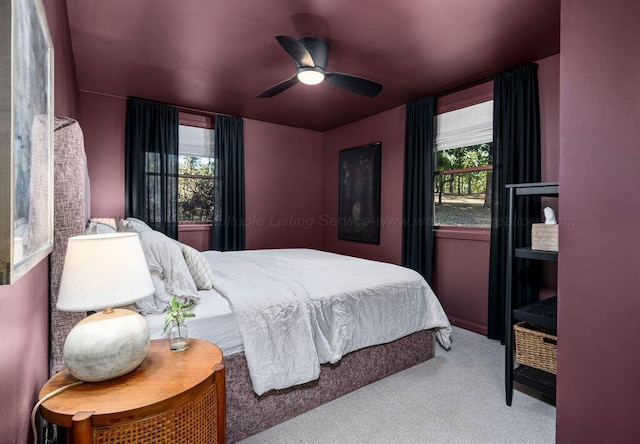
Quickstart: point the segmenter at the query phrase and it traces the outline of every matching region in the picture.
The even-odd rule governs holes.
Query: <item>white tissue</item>
[[[545,219],[545,224],[557,224],[557,222],[553,208],[547,207],[542,211],[544,211]]]

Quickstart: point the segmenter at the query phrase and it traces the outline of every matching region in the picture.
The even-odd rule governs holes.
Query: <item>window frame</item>
[[[438,170],[438,153],[450,149],[456,149],[467,148],[484,144],[492,144],[493,140],[481,142],[471,145],[456,147],[452,147],[445,150],[438,150],[437,139],[438,133],[436,129],[433,144],[433,166],[434,168],[432,180],[434,185],[433,208],[434,225],[433,226],[435,230],[450,230],[455,232],[470,231],[490,231],[490,221],[489,226],[463,225],[441,225],[435,223],[436,217],[436,205],[437,203],[435,181],[438,176],[452,175],[479,172],[482,171],[493,172],[493,159],[490,152],[490,165],[442,170]],[[437,130],[437,123],[439,115],[463,109],[490,101],[493,101],[493,85],[491,81],[487,83],[453,93],[449,95],[438,98],[437,113],[434,119],[434,123]]]
[[[209,116],[187,113],[180,110],[179,126],[182,126],[198,128],[214,131],[213,118]],[[213,224],[213,220],[205,221],[182,221],[178,220],[179,231],[200,231],[204,228],[210,228]],[[202,175],[186,174],[178,172],[177,176],[179,182],[181,178],[191,179],[207,179],[214,181],[216,176],[212,175]],[[184,153],[180,151],[180,145],[179,143],[178,156],[182,156],[203,157],[214,161],[213,152],[211,157],[192,154],[190,153]],[[211,204],[213,207],[213,202]]]

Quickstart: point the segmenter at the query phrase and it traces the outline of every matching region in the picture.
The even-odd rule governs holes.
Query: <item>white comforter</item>
[[[400,266],[307,249],[282,249],[233,252],[208,251],[204,253],[213,268],[213,285],[229,302],[239,324],[254,391],[259,395],[273,389],[280,389],[318,379],[321,363],[335,363],[347,353],[364,347],[390,342],[406,335],[423,329],[438,328],[438,339],[444,347],[449,348],[451,327],[439,301],[424,279],[414,271]]]

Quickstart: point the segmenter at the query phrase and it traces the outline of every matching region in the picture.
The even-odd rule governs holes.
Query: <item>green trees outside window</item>
[[[178,184],[178,218],[179,222],[211,222],[213,214],[213,182],[214,161],[212,158],[189,155],[179,155],[179,161]]]
[[[436,170],[434,174],[434,225],[447,226],[466,226],[489,227],[491,222],[491,184],[492,166],[491,151],[492,143],[485,143],[477,145],[438,151],[436,155]]]

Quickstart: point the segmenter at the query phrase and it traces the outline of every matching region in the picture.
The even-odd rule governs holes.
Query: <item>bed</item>
[[[227,378],[227,440],[236,442],[370,383],[429,359],[434,355],[434,337],[445,347],[449,347],[450,325],[433,291],[417,273],[404,267],[309,249],[252,250],[239,252],[194,252],[188,247],[144,230],[139,234],[153,275],[160,269],[163,276],[171,275],[178,258],[168,261],[167,257],[182,251],[195,282],[200,280],[192,265],[193,255],[198,259],[201,273],[210,277],[209,282],[199,283],[200,290],[176,288],[176,276],[163,284],[169,291],[194,300],[196,317],[188,319],[189,337],[209,340],[223,349]],[[163,310],[169,295],[156,295],[138,305],[149,325],[152,338],[161,338],[164,321]],[[168,242],[173,253],[157,246]]]
[[[441,305],[430,287],[418,273],[400,266],[310,249],[251,250],[238,252],[198,251],[153,230],[140,220],[128,218],[112,225],[91,219],[85,230],[86,234],[132,231],[138,232],[155,290],[154,294],[137,302],[135,308],[145,316],[153,339],[163,337],[164,312],[173,294],[194,302],[193,312],[197,316],[188,319],[189,337],[208,340],[222,348],[226,377],[226,402],[227,442],[234,443],[373,382],[432,358],[436,340],[445,348],[449,348],[451,327]]]
[[[156,293],[138,304],[148,322],[153,338],[162,337],[163,306],[171,292],[198,302],[193,309],[197,316],[188,320],[189,336],[214,342],[223,349],[226,374],[227,441],[232,443],[259,432],[361,387],[434,357],[435,337],[445,348],[449,346],[450,326],[439,302],[424,280],[415,272],[400,267],[312,250],[272,250],[248,252],[199,252],[152,230],[142,222],[129,218],[113,225],[88,219],[89,192],[81,130],[75,120],[61,120],[56,136],[55,215],[55,243],[51,263],[51,373],[55,373],[62,365],[62,346],[67,333],[77,320],[55,309],[58,283],[68,236],[119,231],[137,231],[143,243]],[[304,376],[294,376],[298,381],[256,382],[253,371],[261,368],[260,358],[251,357],[251,348],[260,347],[260,343],[246,338],[249,328],[240,318],[238,308],[247,302],[247,295],[259,296],[268,287],[278,304],[277,280],[290,281],[303,303],[294,304],[307,324],[306,342],[312,344],[317,353],[306,351],[313,359],[301,360],[304,365]],[[396,291],[400,282],[380,284],[379,292],[373,295],[371,284],[392,271],[408,277],[417,293]],[[239,299],[228,293],[241,286],[243,280],[252,288]],[[303,266],[296,279],[284,269],[293,264]],[[263,275],[259,283],[257,269],[281,271],[278,276]],[[336,274],[336,269],[349,272],[347,282]],[[258,263],[246,263],[250,255],[259,255]],[[378,309],[368,303],[371,298],[383,303]],[[293,347],[301,344],[281,338],[283,344]],[[347,336],[333,337],[334,331],[348,331]],[[401,320],[392,321],[389,315],[395,313]],[[372,273],[362,273],[370,265],[374,267]],[[415,313],[428,313],[427,317],[414,317]],[[401,302],[403,298],[411,301],[408,307]],[[341,291],[353,283],[350,292]],[[306,290],[320,291],[320,295]]]

